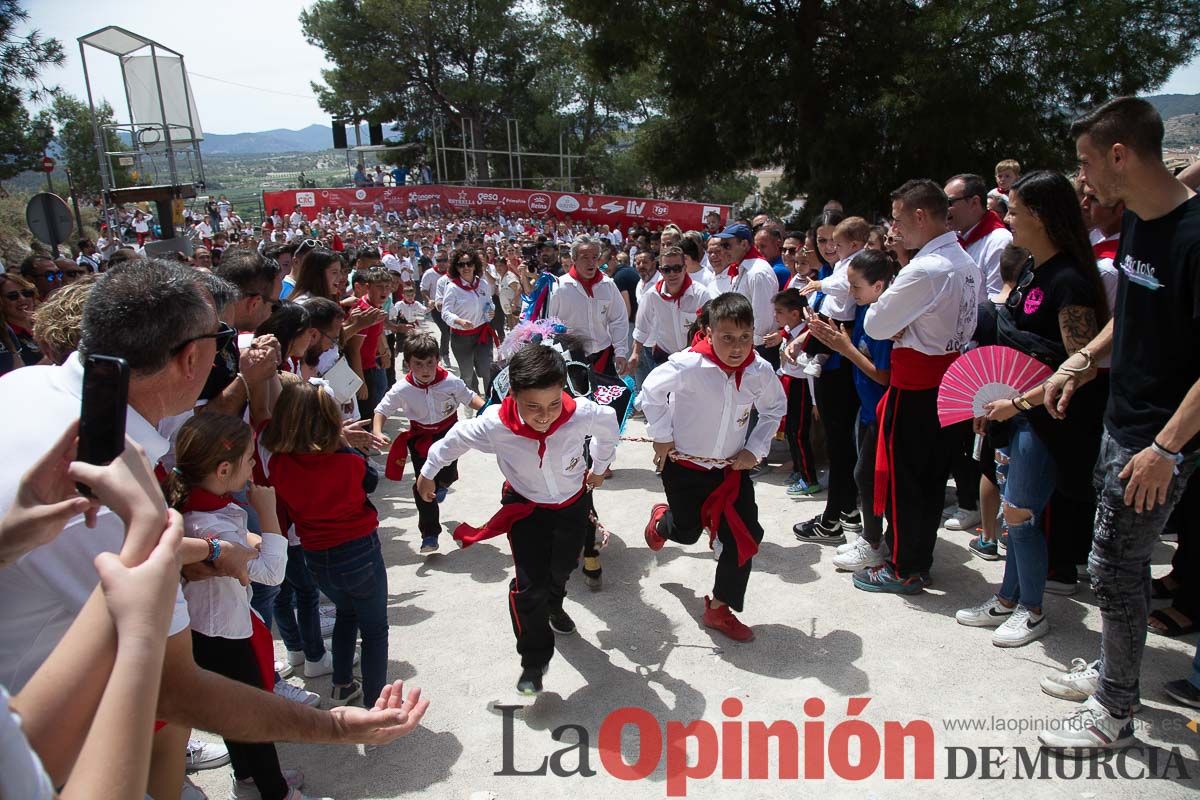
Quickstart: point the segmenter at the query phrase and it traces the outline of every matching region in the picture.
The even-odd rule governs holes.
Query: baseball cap
[[[728,226],[718,234],[714,234],[713,238],[723,239],[732,238],[742,239],[748,241],[752,240],[752,232],[749,226],[741,223],[736,223]]]

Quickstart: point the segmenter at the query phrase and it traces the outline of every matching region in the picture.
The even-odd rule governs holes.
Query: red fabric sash
[[[741,472],[728,466],[722,468],[724,475],[722,482],[711,492],[702,504],[700,515],[702,525],[709,531],[710,545],[717,534],[722,520],[727,521],[737,549],[739,566],[744,566],[758,551],[758,546],[745,523],[735,509],[735,505],[740,495]],[[676,465],[698,471],[710,471],[706,468],[685,460],[675,460]]]
[[[752,363],[756,353],[751,349],[745,360],[739,365],[734,366],[726,364],[716,354],[710,339],[704,338],[693,343],[691,350],[702,355],[706,359],[719,366],[726,375],[735,375],[735,385],[740,391],[740,382],[747,367]]]
[[[568,274],[581,285],[589,297],[593,297],[593,287],[603,280],[604,274],[598,269],[590,281],[581,277],[573,265]]]
[[[959,243],[965,248],[984,238],[992,232],[1006,227],[1001,219],[994,211],[988,210],[981,219],[969,233],[967,237],[959,236]]]
[[[1093,250],[1097,260],[1106,259],[1115,260],[1119,247],[1119,238],[1115,239],[1103,240],[1093,245]]]
[[[606,372],[610,359],[615,355],[614,347],[610,345],[609,347],[595,354],[595,360],[592,364],[595,370],[600,373]]]
[[[408,453],[408,443],[412,443],[417,454],[423,458],[427,457],[430,448],[434,442],[452,428],[459,419],[456,411],[439,422],[429,425],[410,421],[410,428],[397,436],[388,450],[384,475],[390,480],[397,481],[402,479]]]
[[[732,265],[727,269],[727,273],[730,278],[736,278],[740,270],[741,265],[746,262],[756,259],[765,259],[761,253],[755,246],[751,245],[750,249],[746,253],[741,262]]]
[[[895,413],[890,425],[885,425],[886,410],[896,391],[919,391],[937,388],[946,372],[959,355],[955,352],[933,357],[910,348],[893,348],[891,358],[890,385],[877,405],[878,434],[875,461],[875,480],[873,504],[876,515],[882,515],[886,507],[886,500],[890,486],[893,462],[891,433],[895,430]]]
[[[256,613],[250,611],[252,630],[250,641],[262,682],[262,688],[269,692],[273,691],[275,680],[273,639],[270,631]]]
[[[660,279],[655,288],[663,299],[671,301],[679,305],[683,297],[687,292],[693,282],[685,270],[683,283],[678,293],[672,296],[666,292],[666,279]]]
[[[481,345],[488,344],[499,345],[499,336],[488,322],[484,324],[472,329],[452,329],[453,334],[459,336],[475,336],[477,344]]]
[[[480,278],[476,276],[471,284],[467,284],[459,278],[451,278],[452,283],[465,291],[473,293],[477,290]]]
[[[546,439],[570,420],[576,409],[576,401],[564,391],[562,397],[562,410],[559,416],[548,428],[545,432],[540,432],[529,425],[521,418],[517,408],[515,399],[510,395],[504,398],[500,406],[499,415],[500,421],[515,435],[535,440],[538,444],[539,467],[544,456],[546,445]]]
[[[452,536],[464,549],[475,543],[501,535],[509,533],[513,525],[529,516],[538,508],[557,510],[565,508],[578,501],[585,491],[586,486],[581,486],[580,490],[566,501],[556,504],[544,504],[531,501],[502,504],[500,509],[481,527],[472,526],[467,523],[460,523],[455,529]],[[512,488],[505,482],[503,492]]]
[[[215,494],[201,487],[189,487],[186,501],[182,509],[182,513],[197,511],[211,512],[224,508],[234,502],[232,496],[228,494],[220,495]]]

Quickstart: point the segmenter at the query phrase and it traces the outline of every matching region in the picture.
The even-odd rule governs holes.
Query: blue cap
[[[720,234],[715,234],[713,238],[723,239],[734,238],[750,241],[753,237],[750,227],[742,223],[737,223],[727,226]]]

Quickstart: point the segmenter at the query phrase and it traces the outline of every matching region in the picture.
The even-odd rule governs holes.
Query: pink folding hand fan
[[[1011,398],[1044,382],[1051,374],[1051,369],[1032,357],[1008,347],[998,346],[986,346],[971,350],[956,360],[943,377],[938,392],[937,403],[939,420],[942,427],[985,415],[983,406],[992,401]]]

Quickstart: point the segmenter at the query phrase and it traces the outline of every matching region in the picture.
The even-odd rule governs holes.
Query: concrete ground
[[[1200,784],[1200,711],[1186,713],[1165,699],[1162,684],[1189,674],[1196,635],[1175,641],[1150,633],[1141,676],[1145,709],[1139,718],[1139,748],[1089,777],[1088,764],[1038,755],[1035,733],[1028,730],[1058,720],[1076,706],[1040,693],[1038,679],[1078,658],[1098,656],[1100,616],[1089,588],[1072,597],[1046,596],[1052,633],[1023,649],[1003,650],[991,645],[988,631],[956,625],[954,610],[983,601],[999,582],[1004,565],[971,556],[966,533],[941,531],[931,589],[908,598],[864,593],[832,567],[833,547],[798,544],[790,526],[821,511],[824,496],[797,501],[786,496],[782,472],[767,473],[755,483],[765,537],[754,567],[742,620],[756,630],[756,641],[738,645],[700,626],[699,618],[716,566],[708,547],[669,545],[655,555],[641,537],[651,505],[662,497],[648,444],[627,440],[618,450],[615,476],[596,492],[596,507],[613,536],[603,554],[604,588],[589,592],[577,572],[570,581],[567,608],[578,624],[578,636],[561,637],[544,692],[534,703],[514,693],[519,670],[505,599],[512,566],[504,538],[454,551],[447,532],[442,554],[421,557],[410,477],[398,484],[384,480],[376,494],[389,579],[390,676],[421,687],[432,702],[421,730],[384,748],[281,744],[281,763],[305,770],[309,793],[340,798],[607,798],[618,792],[629,798],[791,797],[816,786],[830,798],[972,797],[1025,798],[1194,797]],[[460,461],[461,478],[441,508],[447,531],[460,521],[483,522],[497,507],[501,479],[493,458],[473,452]],[[612,776],[621,765],[601,762],[601,724],[613,710],[630,706],[643,709],[642,753],[648,776],[632,781]],[[659,760],[653,751],[659,737],[677,740],[680,726],[695,720],[712,722],[712,746],[702,755],[693,742],[690,759],[705,755],[717,769],[708,779],[668,780],[668,746]],[[776,747],[747,749],[753,722],[791,721],[799,732],[800,779],[782,778]],[[914,779],[914,746],[905,755],[883,730],[916,721],[927,721],[933,777]],[[885,740],[879,766],[853,780],[861,744],[847,732]],[[227,796],[229,767],[192,776],[214,798]],[[628,726],[622,744],[628,764],[639,760],[639,736]],[[837,728],[850,714],[849,697],[870,700],[855,717],[870,724]],[[555,751],[565,751],[551,765],[570,776],[501,774],[536,771]],[[510,713],[511,754],[505,767],[505,715],[497,705],[523,705]],[[1165,573],[1174,544],[1156,548],[1154,573]],[[904,778],[886,777],[884,761],[901,764]],[[329,679],[305,684],[327,698]],[[767,780],[747,777],[766,760]],[[633,420],[625,435],[642,436],[644,426]],[[722,705],[728,697],[741,701],[742,711]],[[981,780],[985,760],[996,780]],[[803,725],[823,721],[824,733]],[[822,757],[822,737],[834,757]]]

